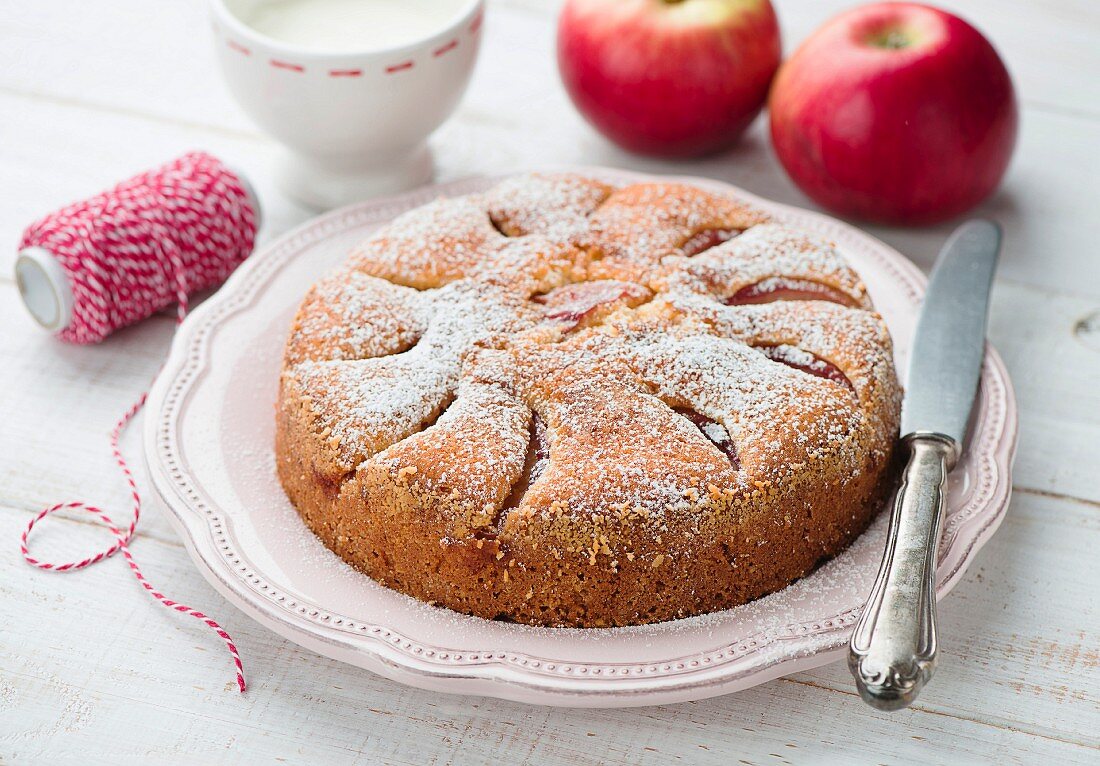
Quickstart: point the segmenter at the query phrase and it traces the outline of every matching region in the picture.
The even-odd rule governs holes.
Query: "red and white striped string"
[[[72,322],[56,334],[61,340],[81,344],[98,342],[117,329],[142,319],[176,302],[178,322],[186,316],[189,294],[220,284],[252,251],[259,218],[254,204],[240,179],[213,156],[196,151],[131,179],[96,197],[70,205],[27,228],[20,247],[44,247],[56,258],[66,274],[73,293]],[[110,431],[110,448],[130,490],[133,518],[123,531],[103,509],[82,501],[64,502],[45,508],[29,522],[21,538],[21,554],[31,566],[63,573],[88,567],[121,552],[136,579],[151,596],[168,608],[200,620],[222,639],[235,665],[237,686],[243,694],[246,683],[239,653],[230,635],[209,615],[166,597],[145,578],[129,547],[140,518],[141,500],[137,485],[118,444],[126,426],[144,405],[148,393],[143,393]],[[28,549],[28,539],[35,526],[49,515],[62,510],[83,510],[102,521],[115,538],[113,545],[79,561],[56,563],[38,559]]]

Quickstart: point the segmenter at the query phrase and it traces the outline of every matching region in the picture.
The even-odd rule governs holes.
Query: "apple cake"
[[[309,528],[336,554],[377,581],[421,600],[480,617],[551,626],[625,626],[673,619],[733,607],[782,588],[845,548],[869,524],[889,487],[901,399],[887,327],[872,307],[863,282],[827,240],[783,226],[742,200],[679,183],[643,183],[617,187],[574,174],[530,174],[505,180],[487,192],[437,200],[401,216],[357,247],[343,266],[311,287],[295,316],[286,346],[277,407],[276,456],[281,484]]]

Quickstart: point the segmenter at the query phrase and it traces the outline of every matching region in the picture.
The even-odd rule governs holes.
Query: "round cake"
[[[888,332],[859,278],[828,241],[783,226],[742,200],[677,183],[646,183],[618,187],[573,174],[534,174],[510,178],[484,193],[438,200],[401,216],[356,248],[343,267],[311,287],[294,319],[285,351],[277,409],[276,464],[283,487],[307,525],[335,554],[379,582],[422,600],[480,617],[551,626],[595,627],[643,624],[731,608],[784,587],[843,549],[868,526],[889,488],[901,400]]]

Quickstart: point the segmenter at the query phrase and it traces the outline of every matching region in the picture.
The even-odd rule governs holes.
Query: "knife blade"
[[[948,475],[962,450],[983,362],[990,289],[1002,241],[1001,227],[989,220],[972,220],[959,227],[946,242],[931,276],[914,338],[901,421],[901,441],[909,456],[893,504],[886,548],[876,581],[853,634],[849,648],[849,665],[862,698],[877,709],[894,710],[909,706],[934,672],[938,650],[935,593],[935,564]]]
[[[989,293],[1000,249],[1001,230],[994,222],[974,220],[961,225],[947,241],[931,275],[914,339],[907,378],[900,433],[934,432],[948,436],[959,446],[963,443],[967,424],[977,388],[984,352]]]

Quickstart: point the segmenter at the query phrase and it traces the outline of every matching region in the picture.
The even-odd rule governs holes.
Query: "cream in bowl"
[[[452,113],[467,86],[477,54],[484,0],[212,0],[217,55],[231,92],[251,117],[288,149],[279,167],[279,184],[289,195],[316,208],[328,208],[373,196],[401,191],[430,181],[433,170],[426,138]]]

